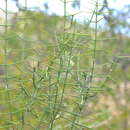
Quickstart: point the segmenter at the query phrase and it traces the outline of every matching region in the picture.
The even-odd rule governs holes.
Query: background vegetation
[[[8,10],[8,0],[5,0],[6,6],[4,10],[5,18],[1,18],[0,45],[0,98],[0,129],[5,130],[74,130],[129,130],[130,128],[129,114],[130,110],[129,97],[130,78],[129,55],[130,51],[129,22],[129,6],[125,7],[125,11],[120,12],[110,8],[107,0],[104,0],[102,5],[97,1],[93,2],[95,9],[91,11],[92,16],[86,22],[82,23],[77,22],[74,18],[76,14],[67,14],[67,1],[64,0],[64,16],[49,15],[45,12],[34,10],[33,11],[28,8],[25,0],[25,7],[19,6],[18,1],[14,0],[19,10],[18,12],[12,15]],[[73,8],[80,8],[80,1],[72,1]],[[46,10],[49,10],[47,4],[45,4]]]

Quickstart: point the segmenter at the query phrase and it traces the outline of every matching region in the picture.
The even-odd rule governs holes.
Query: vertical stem
[[[61,71],[63,64],[62,58],[60,58],[60,65],[57,77],[56,85],[54,86],[56,86],[56,90],[54,100],[54,104],[52,112],[52,117],[50,123],[50,127],[49,125],[50,130],[54,129],[53,128],[54,123],[56,115],[57,103],[58,98],[58,94],[59,88],[58,89],[60,80],[61,72]]]
[[[22,48],[23,52],[22,50],[22,61],[24,61],[25,55],[24,53],[25,49],[25,44],[23,42]],[[27,0],[25,0],[24,7],[25,5],[24,9],[25,7],[25,13],[27,9]],[[24,31],[26,28],[26,22],[24,25]]]
[[[64,0],[64,34],[66,30],[66,11],[67,9],[66,0]]]
[[[5,68],[4,66],[5,72],[5,86],[7,89],[7,98],[9,101],[8,107],[9,109],[9,113],[10,111],[9,117],[10,121],[13,121],[13,116],[11,112],[11,101],[9,89],[8,78],[8,67],[7,63],[8,65],[7,60],[8,59],[7,56],[8,56],[7,47],[8,42],[6,38],[5,40],[4,51],[5,59],[4,57],[5,62],[4,60]],[[8,28],[8,0],[5,0],[5,33],[4,31],[5,35],[6,36],[7,36]],[[12,128],[13,130],[15,129],[13,128]],[[9,128],[10,130],[10,127]]]
[[[23,110],[21,117],[21,121],[22,129],[24,130],[25,124],[25,115]],[[25,47],[25,43],[23,41],[22,50],[23,48],[22,55],[22,63],[24,60],[25,56],[24,51]],[[27,0],[25,0],[25,6],[24,4],[25,8],[25,12],[27,9]],[[24,29],[25,31],[26,25],[26,24],[25,22]],[[34,74],[34,73],[33,72],[33,74]]]
[[[63,60],[61,56],[60,59],[60,68],[58,69],[60,69],[58,73],[57,80],[57,82],[55,86],[56,86],[56,91],[55,95],[56,93],[55,97],[53,111],[52,118],[50,124],[49,128],[50,126],[50,130],[54,129],[53,128],[54,123],[56,116],[58,113],[59,109],[55,107],[57,106],[58,93],[59,89],[58,90],[59,85],[59,81],[61,74],[61,70],[63,66]],[[64,22],[63,29],[64,33],[63,38],[63,43],[65,39],[66,23],[66,0],[64,0]],[[62,95],[60,102],[61,101],[63,97]],[[61,47],[58,48],[61,49]],[[60,44],[59,46],[61,46]]]
[[[98,9],[98,0],[97,0],[96,5],[96,9],[95,14],[96,12],[95,25],[95,35],[94,44],[93,57],[92,70],[90,80],[90,82],[92,82],[94,74],[95,63],[96,53],[97,39],[97,26],[98,18],[97,20],[98,16],[97,17]]]
[[[88,85],[89,87],[88,87],[86,91],[85,89],[86,95],[85,96],[83,95],[82,99],[81,97],[82,101],[81,99],[81,103],[80,106],[81,104],[80,108],[78,105],[77,109],[79,109],[78,114],[79,115],[80,115],[88,98],[88,96],[87,96],[89,92],[89,88],[90,88],[91,84],[93,81],[94,72],[95,66],[96,51],[97,41],[97,29],[98,25],[97,27],[98,19],[98,14],[97,16],[98,10],[98,0],[96,2],[96,7],[92,15],[91,19],[91,21],[95,12],[96,17],[95,15],[95,32],[94,45],[93,54],[93,58],[92,67],[91,74]],[[72,122],[71,129],[72,130],[74,129],[74,125],[76,121],[77,123],[78,118],[77,120],[78,116],[74,116],[74,118]],[[81,90],[81,96],[83,92],[84,94],[84,88],[82,92]]]

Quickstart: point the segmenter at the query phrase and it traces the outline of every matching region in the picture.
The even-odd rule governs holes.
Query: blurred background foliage
[[[0,55],[0,83],[1,81],[0,90],[0,129],[6,130],[42,130],[51,129],[50,123],[52,125],[54,130],[90,130],[88,129],[97,130],[130,130],[130,119],[129,115],[130,111],[130,106],[129,102],[130,96],[129,89],[130,91],[130,40],[129,31],[130,27],[129,18],[129,13],[130,7],[129,5],[125,7],[125,11],[118,11],[109,7],[109,2],[106,0],[103,1],[103,5],[100,9],[97,15],[103,17],[104,22],[99,25],[96,31],[92,24],[96,24],[91,21],[80,23],[73,19],[74,16],[66,17],[58,16],[54,14],[48,16],[47,11],[43,12],[34,10],[34,11],[22,7],[18,4],[18,0],[14,0],[19,10],[18,12],[12,15],[8,20],[8,26],[5,22],[3,26],[3,18],[1,18]],[[72,8],[80,9],[80,1],[75,0],[72,4]],[[93,55],[95,40],[96,44],[95,57]],[[46,10],[50,10],[46,2],[44,5]],[[93,76],[92,78],[93,61],[95,61],[94,65]],[[86,89],[88,85],[92,86],[88,89]],[[63,96],[64,87],[66,89]],[[87,97],[83,95],[87,93]],[[105,26],[101,27],[103,23]],[[108,12],[107,15],[104,11]],[[95,33],[96,35],[96,41],[95,38]]]

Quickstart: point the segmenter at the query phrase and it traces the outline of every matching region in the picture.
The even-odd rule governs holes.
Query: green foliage
[[[101,33],[99,29],[99,15],[100,15],[98,2],[95,3],[95,9],[93,12],[94,15],[87,25],[80,24],[67,18],[66,13],[66,1],[64,1],[65,6],[64,7],[65,16],[64,18],[56,16],[48,16],[47,14],[40,12],[25,10],[20,12],[9,21],[13,26],[7,28],[7,20],[6,18],[4,27],[5,31],[1,36],[1,43],[0,68],[1,80],[0,94],[1,98],[0,107],[0,129],[27,130],[90,130],[107,130],[112,129],[119,130],[123,127],[118,124],[128,116],[129,110],[125,109],[124,105],[120,106],[117,100],[119,95],[116,95],[119,86],[124,80],[128,83],[129,77],[128,73],[123,74],[125,66],[126,71],[130,71],[128,67],[129,63],[124,57],[118,55],[120,48],[117,44],[117,40],[110,36],[110,32]],[[126,42],[120,46],[125,50],[121,50],[124,54],[129,52],[129,37]],[[117,119],[117,114],[121,112],[120,119]],[[126,92],[125,98],[127,102],[128,95]],[[115,104],[122,108],[116,109]],[[94,23],[94,28],[89,27]],[[111,111],[110,107],[114,107]],[[119,37],[118,35],[114,37]]]

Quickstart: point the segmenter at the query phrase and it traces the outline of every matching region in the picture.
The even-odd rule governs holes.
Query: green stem
[[[77,106],[77,109],[79,109],[78,115],[80,115],[83,109],[85,104],[88,99],[88,96],[91,83],[93,82],[94,71],[95,67],[95,63],[96,53],[97,39],[97,28],[98,18],[97,14],[98,10],[98,0],[97,0],[96,5],[96,9],[94,11],[96,15],[95,22],[96,20],[95,25],[95,38],[94,43],[93,58],[93,62],[92,67],[91,74],[88,86],[89,86],[85,91],[86,91],[86,95],[81,99],[81,103],[80,106]],[[74,116],[73,122],[72,123],[71,130],[75,129],[74,128],[74,124],[76,123],[78,116]],[[82,94],[84,90],[85,89],[82,89],[81,94],[82,96]],[[93,15],[92,13],[92,17],[93,19]],[[82,100],[83,98],[83,102]]]

